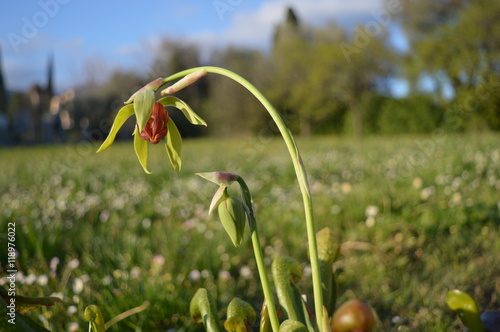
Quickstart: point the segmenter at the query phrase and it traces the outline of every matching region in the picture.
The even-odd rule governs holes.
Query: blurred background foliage
[[[284,13],[283,22],[275,27],[272,49],[267,52],[251,48],[231,47],[217,49],[211,54],[203,54],[197,46],[186,41],[165,39],[157,49],[152,63],[147,65],[142,73],[121,69],[114,72],[104,81],[93,79],[99,76],[99,63],[89,64],[87,81],[77,88],[72,111],[72,127],[67,138],[74,141],[81,139],[100,140],[108,133],[110,119],[130,94],[147,82],[187,68],[207,64],[221,66],[237,72],[255,84],[281,112],[293,132],[303,135],[334,133],[344,133],[359,136],[370,134],[429,133],[439,129],[451,132],[500,130],[500,20],[500,2],[492,0],[440,0],[404,1],[386,0],[385,10],[398,7],[390,16],[374,15],[372,22],[349,31],[332,22],[316,28],[300,20],[300,13],[290,8]],[[173,117],[179,125],[184,136],[214,135],[221,136],[256,134],[272,134],[275,130],[252,96],[234,83],[218,77],[210,77],[179,93],[180,98],[189,102],[210,124],[207,129],[190,126],[174,113]],[[389,37],[389,29],[398,28],[405,39],[405,46],[395,46]],[[23,104],[22,97],[14,95],[9,100],[10,118]]]

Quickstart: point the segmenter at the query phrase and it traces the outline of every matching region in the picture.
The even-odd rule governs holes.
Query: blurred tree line
[[[266,53],[255,49],[231,47],[214,52],[208,63],[230,69],[242,75],[259,88],[282,113],[284,119],[294,132],[304,135],[328,133],[347,133],[361,136],[365,134],[426,133],[439,129],[456,132],[471,130],[500,130],[500,2],[496,0],[386,0],[382,10],[372,13],[372,20],[349,31],[332,22],[320,27],[309,26],[300,20],[300,15],[289,8],[283,21],[275,30],[272,49]],[[188,89],[181,91],[178,96],[189,103],[210,124],[207,129],[191,126],[174,112],[173,116],[185,136],[213,135],[272,134],[275,129],[266,113],[248,92],[233,82],[223,78],[210,75]],[[128,96],[148,81],[191,67],[200,66],[200,49],[195,45],[180,41],[164,40],[153,62],[147,69],[147,75],[141,76],[133,72],[115,71],[106,82],[83,88],[75,102],[75,122],[84,121],[95,139],[109,128],[109,121]],[[399,28],[407,43],[406,49],[397,48],[390,38],[390,28]],[[406,90],[403,96],[394,97],[394,88],[402,84]]]

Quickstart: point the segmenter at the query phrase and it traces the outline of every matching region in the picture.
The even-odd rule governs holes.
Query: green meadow
[[[150,175],[144,173],[134,154],[132,141],[115,144],[103,153],[95,154],[98,146],[86,143],[62,146],[8,148],[0,150],[0,257],[3,270],[0,274],[0,285],[6,284],[7,222],[16,222],[17,294],[29,296],[59,296],[63,302],[26,313],[34,320],[54,331],[85,331],[89,327],[82,314],[87,305],[95,304],[101,308],[106,320],[149,301],[149,308],[112,326],[108,331],[202,331],[189,319],[189,300],[200,286],[211,290],[216,296],[221,319],[230,300],[237,296],[251,303],[258,313],[263,300],[248,232],[240,248],[235,248],[215,215],[207,215],[210,201],[217,187],[195,175],[196,172],[227,171],[242,175],[253,193],[262,245],[269,271],[274,254],[282,253],[303,261],[304,277],[299,284],[301,290],[310,300],[312,296],[302,201],[292,165],[283,142],[275,137],[184,140],[182,171],[177,174],[170,165],[162,143],[151,148]],[[444,135],[423,136],[366,137],[362,140],[330,136],[297,139],[308,175],[317,228],[331,227],[340,246],[340,257],[333,267],[338,281],[338,304],[352,297],[368,302],[378,315],[377,331],[395,331],[399,325],[407,325],[415,331],[457,331],[460,322],[444,301],[448,290],[459,289],[469,292],[483,310],[500,308],[500,134]]]

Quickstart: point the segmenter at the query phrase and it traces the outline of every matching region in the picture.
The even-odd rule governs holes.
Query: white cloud
[[[213,6],[201,8],[200,6],[181,3],[173,8],[174,17],[179,21],[195,17],[200,10],[210,10],[204,14],[213,25],[203,30],[178,33],[176,39],[192,42],[200,47],[204,59],[208,59],[213,50],[231,45],[267,50],[271,45],[275,27],[285,19],[287,7],[292,7],[298,17],[304,25],[320,26],[330,21],[336,22],[349,30],[357,23],[364,23],[373,18],[371,12],[382,7],[382,0],[264,0],[256,9],[247,10],[246,1],[242,0],[239,5],[224,13],[223,20],[219,20],[216,10]],[[81,76],[81,65],[90,56],[95,56],[112,57],[113,65],[129,65],[144,64],[153,58],[158,46],[165,35],[176,34],[171,30],[165,30],[162,35],[152,34],[141,43],[122,44],[110,52],[94,49],[93,44],[81,38],[60,40],[41,31],[25,45],[21,45],[19,53],[13,52],[10,46],[0,38],[3,45],[4,71],[9,88],[19,88],[26,87],[27,82],[41,82],[45,80],[46,60],[51,53],[56,55],[56,72],[65,72],[58,76],[58,86],[62,88]],[[220,0],[227,3],[232,2]]]
[[[371,18],[371,11],[381,8],[381,0],[375,0],[274,0],[265,2],[257,10],[250,12],[239,11],[237,6],[231,11],[224,12],[224,19],[230,21],[226,29],[219,33],[206,30],[196,33],[192,38],[195,42],[203,45],[203,49],[208,50],[229,45],[227,44],[265,49],[270,46],[275,27],[285,19],[287,7],[292,7],[301,22],[306,25],[319,26],[333,20],[348,29],[359,23],[365,22]]]

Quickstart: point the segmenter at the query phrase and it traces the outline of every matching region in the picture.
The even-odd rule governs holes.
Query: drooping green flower
[[[219,218],[224,228],[231,239],[235,247],[239,247],[242,241],[247,220],[247,217],[250,213],[248,206],[235,196],[230,196],[228,193],[227,188],[235,181],[239,183],[244,180],[239,175],[225,172],[211,172],[207,173],[196,173],[201,177],[218,185],[219,187],[212,199],[209,210],[209,215],[216,209],[218,209]]]
[[[130,103],[119,109],[107,138],[102,144],[97,152],[101,152],[108,148],[114,141],[119,130],[130,116],[136,115],[136,125],[133,133],[134,139],[134,149],[141,165],[146,173],[151,174],[148,168],[148,141],[153,144],[157,144],[161,138],[166,137],[166,149],[171,163],[176,171],[180,171],[182,162],[181,159],[181,137],[176,125],[169,116],[165,106],[172,106],[181,110],[185,117],[193,124],[206,126],[206,122],[202,119],[183,101],[173,96],[168,96],[155,101],[155,92],[161,85],[163,81],[160,78],[153,81],[133,94],[126,103]]]

